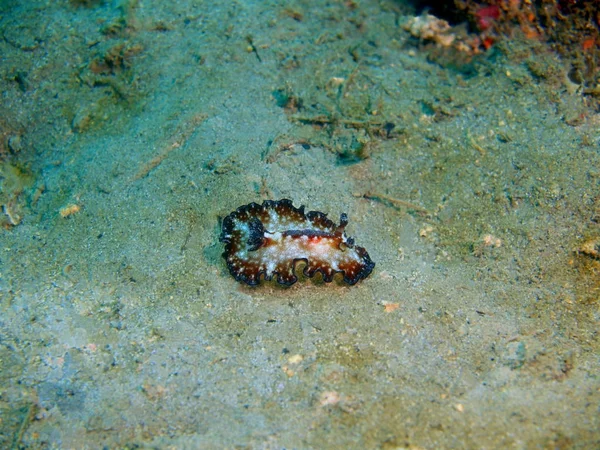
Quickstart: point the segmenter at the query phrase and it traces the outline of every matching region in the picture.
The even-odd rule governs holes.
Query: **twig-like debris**
[[[14,449],[18,449],[23,448],[21,444],[22,439],[25,432],[27,428],[36,415],[37,407],[36,403],[31,403],[28,408],[26,413],[20,426],[14,437],[13,442],[11,448]]]
[[[483,156],[486,156],[487,153],[485,149],[478,144],[477,143],[473,138],[470,138],[470,145],[476,150]]]
[[[352,128],[370,130],[382,128],[387,122],[373,121],[364,121],[344,119],[340,119],[323,115],[311,117],[297,116],[291,116],[292,121],[301,123],[305,125],[315,125],[319,126],[332,125],[336,126],[343,125]]]
[[[189,121],[180,126],[174,134],[171,144],[165,147],[159,154],[143,165],[131,181],[135,181],[146,177],[151,171],[162,163],[169,155],[172,151],[184,145],[196,128],[209,117],[205,114],[200,114],[195,116]]]
[[[249,45],[250,50],[256,55],[258,61],[262,63],[262,60],[255,45],[252,37],[251,36],[247,36],[246,39]]]
[[[382,194],[374,192],[366,192],[363,196],[364,198],[377,201],[384,203],[388,203],[396,207],[401,207],[413,210],[418,213],[424,215],[430,215],[429,211],[422,207],[410,202],[404,200],[398,199]]]

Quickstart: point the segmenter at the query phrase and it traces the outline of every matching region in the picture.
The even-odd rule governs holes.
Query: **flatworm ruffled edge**
[[[353,247],[362,259],[362,269],[352,278],[348,277],[345,270],[334,271],[329,275],[319,268],[308,272],[308,258],[295,258],[291,261],[293,277],[290,282],[284,281],[280,272],[275,272],[269,276],[266,270],[260,270],[251,278],[246,276],[242,273],[236,273],[232,265],[228,260],[228,255],[232,253],[233,243],[226,236],[232,233],[235,227],[233,218],[245,215],[253,216],[259,211],[269,208],[283,207],[303,216],[311,222],[320,222],[321,225],[334,231],[338,228],[337,224],[328,218],[326,214],[319,211],[310,211],[305,214],[305,206],[301,204],[299,208],[294,207],[291,199],[285,199],[278,200],[266,200],[261,204],[253,202],[239,207],[223,219],[222,230],[219,240],[225,243],[225,249],[222,256],[226,261],[229,272],[236,281],[245,283],[251,286],[259,285],[262,277],[265,281],[271,281],[275,275],[277,284],[290,286],[296,283],[298,278],[295,274],[297,263],[304,262],[305,266],[301,272],[308,278],[313,278],[317,273],[321,273],[323,281],[327,283],[331,283],[337,273],[342,273],[344,282],[351,286],[368,277],[376,265],[371,259],[365,248],[355,245]],[[346,215],[342,214],[344,228],[348,221]],[[354,242],[353,238],[348,237],[348,241]]]

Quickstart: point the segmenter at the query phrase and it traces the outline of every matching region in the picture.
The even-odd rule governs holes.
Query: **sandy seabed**
[[[2,228],[0,240],[0,448],[521,448],[600,448],[600,258],[600,116],[565,75],[570,66],[542,44],[515,37],[482,54],[451,60],[431,56],[435,45],[420,42],[402,27],[416,12],[399,1],[186,2],[64,1],[1,2],[0,83],[2,90],[0,161]],[[348,231],[377,264],[371,276],[354,286],[304,278],[288,289],[269,282],[252,289],[233,280],[221,258],[220,220],[241,205],[284,197],[336,218],[348,212]]]

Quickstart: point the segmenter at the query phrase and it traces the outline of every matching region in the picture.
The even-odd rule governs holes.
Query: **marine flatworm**
[[[267,282],[275,276],[278,283],[289,286],[296,282],[295,268],[297,261],[304,261],[305,265],[303,272],[305,276],[312,277],[319,271],[325,282],[331,282],[336,273],[342,273],[344,282],[353,285],[370,274],[375,265],[364,248],[355,245],[353,238],[347,237],[344,231],[349,219],[345,213],[341,214],[339,226],[330,220],[325,213],[314,211],[305,213],[304,206],[295,209],[291,200],[283,199],[278,201],[268,200],[260,204],[252,203],[240,207],[223,220],[220,241],[225,243],[224,257],[231,275],[237,280],[252,285],[259,284],[262,274]]]

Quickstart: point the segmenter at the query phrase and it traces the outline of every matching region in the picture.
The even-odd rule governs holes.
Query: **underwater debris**
[[[69,204],[59,210],[59,213],[62,218],[67,218],[81,211],[81,206],[76,204]]]
[[[446,47],[450,46],[457,37],[451,32],[451,27],[449,23],[430,14],[424,14],[424,15],[411,18],[404,26],[405,30],[409,31],[412,36],[426,41],[429,40]]]
[[[11,227],[19,225],[23,219],[27,203],[28,191],[34,184],[34,175],[28,170],[22,167],[3,161],[0,165],[0,205],[4,216],[0,220],[0,224],[6,227]]]
[[[578,253],[585,255],[592,258],[600,260],[600,237],[595,237],[590,239],[589,239],[582,244],[577,250]]]

